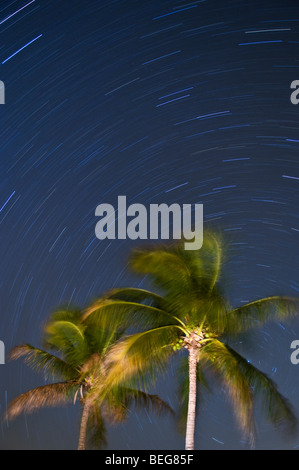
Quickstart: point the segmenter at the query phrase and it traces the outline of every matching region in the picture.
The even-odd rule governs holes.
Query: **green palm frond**
[[[179,279],[181,283],[182,290],[187,289],[189,290],[189,285],[191,273],[188,266],[184,261],[177,253],[175,248],[171,246],[171,247],[166,246],[164,247],[154,249],[150,248],[138,249],[133,252],[130,258],[130,265],[133,270],[140,273],[149,275],[149,276],[159,288],[163,287],[167,290],[168,286],[172,288],[173,283],[177,284]]]
[[[287,320],[294,317],[299,314],[299,299],[280,296],[273,296],[264,298],[254,301],[228,312],[225,321],[225,325],[224,332],[230,334],[240,333],[256,327],[260,327],[267,322],[280,321]]]
[[[150,276],[154,285],[163,293],[165,300],[163,307],[166,311],[183,320],[197,302],[199,292],[194,287],[194,279],[190,270],[190,264],[187,265],[183,256],[178,256],[178,254],[166,251],[164,252],[158,250],[152,253],[152,258],[155,258],[156,268],[156,273]],[[148,263],[147,255],[143,261],[143,255],[139,255],[140,257],[139,264],[142,260],[145,265],[144,269],[150,269],[152,263]]]
[[[207,232],[201,250],[194,251],[185,250],[182,243],[165,246],[159,246],[153,249],[152,247],[135,250],[132,255],[130,261],[131,268],[138,273],[147,274],[153,283],[163,295],[164,302],[159,298],[161,308],[177,318],[184,320],[188,317],[200,323],[206,313],[200,304],[205,300],[207,302],[215,297],[215,291],[219,281],[223,260],[223,244],[221,238]]]
[[[149,275],[155,286],[162,290],[165,297],[170,297],[174,294],[188,292],[192,293],[195,291],[202,293],[211,291],[219,280],[221,270],[223,261],[223,243],[220,237],[206,230],[202,249],[195,251],[185,250],[182,242],[170,245],[138,249],[133,252],[130,259],[130,266],[136,272]]]
[[[221,380],[227,391],[231,401],[237,421],[246,438],[247,438],[252,446],[254,442],[254,434],[253,403],[253,394],[249,382],[242,369],[238,360],[232,352],[226,345],[215,339],[204,346],[200,352],[198,358],[201,363],[207,365]]]
[[[119,399],[119,397],[116,392],[116,386],[114,389],[110,390],[109,394],[106,394],[105,400],[103,402],[101,407],[103,415],[108,423],[112,426],[116,424],[125,422],[129,414],[129,410],[126,405],[123,401]]]
[[[57,309],[51,314],[49,319],[48,319],[47,323],[50,323],[58,321],[68,321],[73,323],[76,324],[80,323],[82,317],[82,313],[80,309],[78,308],[62,307]]]
[[[176,325],[170,325],[131,335],[121,341],[111,348],[111,350],[106,359],[106,368],[107,372],[106,383],[113,387],[117,383],[125,382],[135,376],[143,379],[149,373],[153,381],[158,370],[165,371],[166,363],[172,351],[170,346],[182,333],[183,327]]]
[[[14,347],[11,351],[10,354],[10,360],[15,360],[24,357],[24,362],[28,365],[34,370],[41,371],[45,373],[47,377],[53,376],[57,378],[62,378],[66,380],[70,380],[78,377],[79,370],[75,368],[71,365],[58,357],[51,354],[46,351],[34,347],[29,344],[25,344]]]
[[[191,291],[197,291],[200,296],[209,294],[219,282],[221,275],[222,268],[224,260],[223,251],[224,253],[224,243],[222,237],[218,234],[213,233],[205,229],[205,234],[202,248],[194,252],[184,250],[182,244],[177,252],[177,256],[181,258],[189,268],[191,277],[190,282]]]
[[[226,325],[226,319],[227,313],[230,309],[230,305],[228,301],[220,290],[217,285],[210,294],[205,297],[202,297],[198,302],[198,309],[193,315],[195,321],[199,324],[204,320],[205,327],[209,328],[211,332],[216,335],[220,335],[225,331]]]
[[[159,415],[163,414],[174,415],[173,409],[163,400],[157,395],[155,395],[133,388],[122,386],[118,386],[113,388],[107,396],[102,406],[104,415],[110,424],[114,424],[119,422],[123,422],[127,418],[129,411],[136,407],[143,410],[145,409],[150,413],[155,411]]]
[[[138,288],[130,288],[117,288],[112,290],[107,293],[104,297],[112,300],[119,300],[130,301],[136,303],[145,303],[153,306],[157,308],[162,308],[165,303],[165,299],[161,296],[157,294],[147,290]]]
[[[76,367],[83,363],[90,354],[89,347],[84,334],[85,326],[81,323],[76,324],[72,321],[62,320],[57,321],[50,321],[45,328],[45,344],[50,348],[61,352],[67,362]]]
[[[269,422],[278,427],[279,426],[286,425],[289,432],[293,433],[296,429],[296,417],[292,408],[287,399],[282,396],[279,392],[275,383],[270,378],[255,367],[239,354],[231,348],[227,346],[228,349],[238,362],[239,366],[254,392],[254,395],[261,398],[262,410],[264,411],[265,415]]]
[[[95,328],[92,326],[86,328],[87,325],[83,324],[83,314],[81,310],[75,309],[60,308],[52,313],[49,320],[45,326],[44,341],[45,346],[53,350],[64,351],[66,346],[66,350],[71,350],[75,347],[82,352],[84,357],[86,353],[88,354],[99,353],[106,349],[107,343],[110,344],[117,336],[115,331],[108,332],[100,328]]]
[[[173,409],[163,400],[157,395],[148,393],[144,391],[126,387],[119,387],[118,393],[121,399],[129,409],[134,405],[142,409],[145,409],[150,412],[154,411],[159,414],[159,415],[163,413],[167,414],[174,415]]]
[[[113,344],[123,337],[126,328],[122,328],[119,324],[112,325],[104,329],[103,327],[98,325],[97,318],[96,315],[90,317],[85,323],[86,329],[84,333],[86,341],[88,345],[90,351],[89,352],[90,356],[94,355],[94,354],[98,355],[102,358],[104,358],[112,344]]]
[[[167,303],[164,307],[169,313],[173,313],[177,317],[183,319],[190,310],[190,304],[195,303],[198,298],[198,294],[203,291],[203,283],[196,283],[199,276],[201,260],[195,255],[191,256],[190,253],[179,246],[171,246],[169,247],[158,247],[153,250],[152,248],[139,250],[135,250],[131,256],[130,265],[133,270],[139,273],[147,274],[155,287],[161,291]]]
[[[212,271],[210,290],[211,291],[212,291],[216,284],[219,281],[221,270],[223,263],[223,242],[217,237],[213,234],[209,234],[211,235],[208,238],[208,242],[212,245],[210,249],[210,257],[212,257],[212,262],[211,264],[213,268]],[[207,245],[207,240],[206,243]]]
[[[7,419],[12,420],[19,416],[22,413],[32,413],[44,407],[54,407],[64,405],[70,403],[78,387],[74,382],[62,382],[60,383],[50,384],[33,389],[16,397],[9,405],[5,417]]]
[[[98,327],[98,328],[109,329],[116,325],[120,328],[126,329],[131,328],[147,329],[175,323],[181,324],[180,320],[175,318],[168,312],[150,305],[130,301],[118,300],[105,300],[100,299],[85,311],[83,319],[84,323],[88,325],[92,323]]]

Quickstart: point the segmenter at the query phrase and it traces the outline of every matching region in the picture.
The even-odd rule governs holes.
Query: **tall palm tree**
[[[118,381],[138,373],[155,375],[158,368],[164,372],[172,353],[184,350],[188,352],[188,375],[183,382],[181,400],[182,410],[186,410],[186,449],[193,451],[197,394],[197,385],[205,383],[205,374],[210,371],[217,375],[226,386],[233,405],[237,420],[248,441],[253,445],[254,439],[254,424],[253,413],[254,397],[260,395],[265,406],[263,408],[270,422],[276,425],[284,422],[294,427],[295,417],[290,406],[270,378],[256,368],[228,345],[229,335],[242,333],[262,325],[266,322],[289,318],[299,312],[299,303],[297,299],[276,296],[259,299],[237,308],[232,308],[223,293],[220,285],[223,261],[223,244],[220,237],[206,231],[203,247],[197,251],[185,251],[182,244],[136,250],[131,257],[130,264],[135,271],[149,277],[159,294],[138,288],[123,288],[113,290],[107,297],[94,303],[85,313],[85,321],[95,316],[108,324],[112,320],[138,329],[113,347],[105,365],[109,370],[107,380],[111,386]]]
[[[11,359],[17,359],[25,356],[25,362],[32,367],[60,380],[31,390],[15,398],[8,407],[7,418],[12,419],[23,413],[31,413],[41,408],[62,405],[79,400],[82,406],[78,450],[85,450],[87,434],[90,447],[100,448],[106,444],[106,430],[105,421],[112,423],[124,421],[128,414],[131,404],[159,411],[172,411],[170,407],[159,397],[131,387],[128,381],[120,385],[115,382],[113,386],[109,388],[109,394],[105,389],[105,370],[103,365],[107,354],[114,342],[120,339],[123,334],[124,330],[115,325],[104,329],[99,322],[86,322],[82,325],[82,311],[69,309],[55,312],[46,325],[44,335],[45,349],[39,349],[28,344],[15,347],[11,352]]]

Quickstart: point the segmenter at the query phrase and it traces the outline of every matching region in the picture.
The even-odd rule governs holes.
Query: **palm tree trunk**
[[[90,406],[88,402],[86,401],[85,401],[82,414],[80,426],[80,432],[78,446],[78,450],[85,450],[86,439],[87,431],[87,425],[89,414],[89,410]]]
[[[187,420],[186,433],[185,450],[194,450],[194,438],[195,426],[196,404],[196,390],[197,382],[196,378],[197,372],[197,360],[198,348],[192,346],[189,350],[189,394],[188,411]]]

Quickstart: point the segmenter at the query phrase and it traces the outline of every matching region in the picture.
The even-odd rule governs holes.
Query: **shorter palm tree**
[[[150,410],[172,412],[171,408],[160,398],[130,386],[131,382],[115,384],[107,390],[105,386],[105,371],[104,364],[106,356],[114,342],[119,340],[125,332],[118,325],[103,329],[99,322],[95,323],[91,322],[82,323],[82,314],[80,310],[68,309],[55,312],[46,325],[44,336],[45,349],[40,349],[27,344],[15,347],[10,354],[11,359],[25,358],[25,362],[34,369],[44,372],[48,376],[54,377],[60,381],[35,388],[19,396],[10,403],[6,415],[7,419],[13,419],[22,413],[31,413],[45,407],[55,407],[79,400],[82,407],[82,412],[79,437],[78,450],[84,450],[86,445],[86,437],[90,447],[100,448],[106,445],[106,421],[111,424],[124,421],[127,417],[130,407],[134,405]]]

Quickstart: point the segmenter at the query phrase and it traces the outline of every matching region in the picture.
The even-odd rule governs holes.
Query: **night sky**
[[[54,308],[62,304],[83,306],[113,286],[146,285],[146,281],[128,271],[127,262],[130,251],[139,242],[128,240],[98,240],[95,236],[95,207],[104,202],[117,206],[117,195],[126,195],[129,203],[203,204],[205,223],[223,231],[230,241],[229,258],[227,265],[227,291],[234,306],[268,295],[298,295],[299,179],[299,106],[291,104],[291,81],[299,79],[299,6],[296,0],[257,1],[203,0],[192,2],[161,0],[61,0],[2,1],[0,7],[0,78],[6,85],[6,104],[1,106],[0,207],[0,338],[5,344],[7,354],[14,345],[26,342],[39,346],[43,325]],[[299,367],[290,362],[290,343],[299,337],[299,319],[272,325],[235,340],[232,345],[274,380],[299,414]],[[10,423],[0,423],[0,449],[76,449],[78,435],[79,409],[71,405],[67,408],[45,410]],[[172,418],[162,418],[133,410],[127,423],[109,429],[108,449],[183,449],[184,437],[178,433]],[[201,405],[196,431],[196,449],[248,449],[237,428],[224,390],[217,386]],[[4,412],[8,403],[17,395],[45,381],[20,362],[7,362],[0,366],[0,413]],[[299,435],[289,439],[273,430],[265,421],[257,405],[257,449],[291,449],[299,447]],[[175,408],[177,401],[174,360],[167,376],[160,380],[156,391]]]

